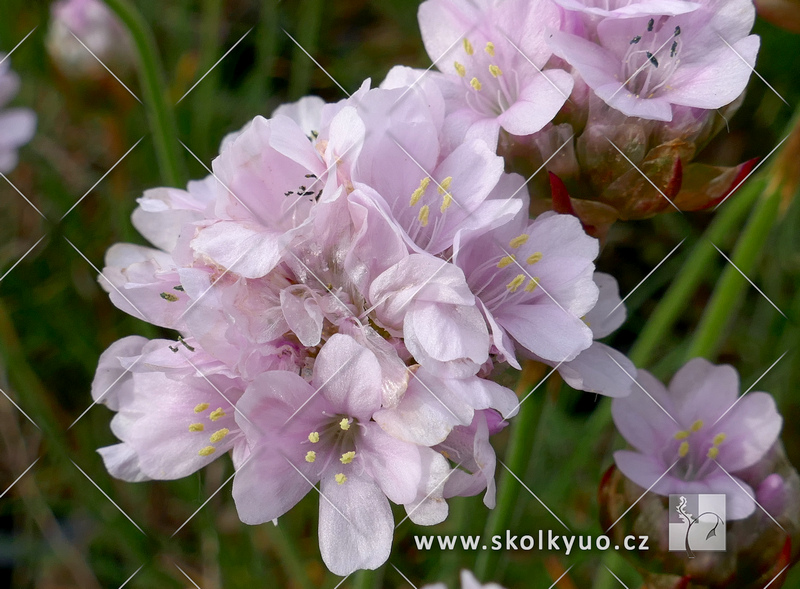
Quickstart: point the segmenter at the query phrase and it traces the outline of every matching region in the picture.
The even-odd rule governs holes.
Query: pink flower
[[[33,112],[28,109],[18,108],[4,108],[7,104],[19,92],[20,80],[16,73],[10,71],[10,63],[4,54],[0,54],[0,79],[0,122],[0,173],[7,173],[15,168],[18,160],[17,151],[20,147],[30,141],[34,134],[36,126],[36,117]]]
[[[436,77],[447,102],[446,132],[454,145],[479,137],[495,150],[501,128],[513,135],[530,135],[551,121],[564,104],[572,89],[573,81],[570,75],[562,70],[544,68],[552,53],[546,42],[549,32],[560,28],[559,9],[548,0],[485,0],[475,3],[465,0],[427,0],[419,8],[419,22],[424,43],[429,56],[444,74]]]
[[[738,398],[739,380],[736,372],[731,366],[715,366],[699,357],[686,364],[673,378],[668,389],[645,371],[640,371],[637,379],[642,388],[635,387],[630,395],[613,401],[612,408],[614,421],[621,434],[637,451],[617,451],[614,456],[617,466],[624,475],[640,486],[661,495],[684,493],[723,493],[727,495],[727,512],[729,519],[743,519],[755,510],[753,489],[735,475],[758,462],[770,449],[778,438],[783,422],[771,395],[761,392],[752,392]]]
[[[596,17],[607,17],[624,18],[655,15],[677,15],[694,11],[701,5],[697,2],[693,2],[682,0],[552,0],[557,4],[568,10],[584,13]]]

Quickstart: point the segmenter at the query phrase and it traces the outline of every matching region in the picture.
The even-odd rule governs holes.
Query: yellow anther
[[[469,41],[468,39],[464,38],[463,43],[464,49],[468,56],[469,55],[473,55],[474,53],[474,49],[472,45]]]
[[[430,209],[428,205],[424,205],[420,210],[418,215],[418,219],[420,223],[423,227],[427,226],[429,219],[429,213]]]
[[[527,242],[529,238],[529,234],[522,234],[510,240],[509,244],[511,248],[516,249],[523,245]]]
[[[440,208],[440,212],[443,213],[452,205],[453,199],[450,193],[446,192],[443,196],[442,204]]]
[[[209,403],[201,403],[197,405],[196,405],[194,409],[195,414],[196,413],[200,413],[204,411],[210,407]]]
[[[494,56],[495,54],[495,48],[493,43],[491,42],[487,42],[485,49],[486,53],[490,55],[490,56]]]
[[[457,73],[460,77],[464,77],[466,74],[466,68],[460,63],[456,61],[455,63],[454,61],[454,66]]]
[[[229,432],[229,428],[223,428],[213,433],[210,437],[210,441],[213,443],[219,442],[227,436]]]
[[[498,78],[503,73],[501,69],[496,65],[489,65],[489,70],[491,74],[494,78]]]
[[[412,194],[410,202],[410,206],[415,206],[423,195],[428,186],[430,182],[430,178],[426,176],[421,181],[419,186]]]
[[[355,456],[355,452],[353,451],[343,453],[339,461],[343,464],[350,464],[353,460]]]
[[[715,461],[719,454],[719,448],[715,446],[710,448],[707,455],[707,457]]]
[[[312,432],[308,435],[308,439],[311,443],[315,443],[319,442],[320,437],[318,432],[314,431],[316,432]]]
[[[539,278],[537,277],[533,277],[526,286],[524,290],[529,293],[534,291],[537,287],[539,284]]]
[[[342,419],[339,424],[340,428],[345,431],[349,430],[351,426],[350,421],[346,418],[342,418]]]
[[[225,416],[227,414],[221,409],[223,408],[218,408],[211,413],[210,413],[209,417],[212,421],[216,421],[221,418]]]
[[[518,274],[512,281],[508,283],[507,288],[512,293],[516,292],[521,285],[525,282],[525,274]]]
[[[726,440],[727,436],[725,433],[718,433],[713,439],[713,443],[716,447],[720,445]]]
[[[690,434],[688,431],[683,430],[678,432],[674,435],[674,439],[679,441],[684,440],[688,438]]]
[[[312,463],[315,461],[316,457],[316,452],[314,451],[308,451],[306,454],[305,458],[306,462]]]
[[[202,432],[204,429],[204,424],[200,423],[194,423],[189,425],[189,431],[192,432]]]
[[[686,456],[688,454],[689,450],[689,444],[687,441],[683,441],[685,442],[682,442],[679,448],[679,456],[682,458]]]
[[[471,81],[470,80],[470,84],[476,91],[480,91],[482,89],[482,85],[480,81],[476,78],[478,77],[473,77]]]
[[[340,485],[341,485],[345,483],[347,479],[347,478],[343,473],[339,473],[334,476],[336,483]]]
[[[497,267],[502,269],[508,266],[513,263],[516,259],[517,258],[513,255],[510,255],[503,257],[497,265]]]
[[[704,426],[704,422],[701,420],[697,420],[692,424],[691,429],[692,432],[696,432],[700,430]]]
[[[453,179],[452,176],[449,176],[442,180],[437,189],[437,190],[440,195],[444,195],[449,189]]]
[[[526,259],[527,264],[531,265],[536,263],[542,259],[544,255],[540,252],[536,252],[532,254]]]
[[[212,446],[207,446],[198,451],[199,456],[208,456],[212,454],[216,451],[216,448]]]

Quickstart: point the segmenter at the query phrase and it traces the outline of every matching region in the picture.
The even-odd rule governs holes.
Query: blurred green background
[[[35,424],[4,398],[0,398],[0,493],[38,460],[0,500],[0,587],[119,587],[135,573],[125,587],[192,587],[184,572],[203,589],[252,587],[333,588],[340,582],[320,561],[316,538],[317,496],[313,492],[275,526],[250,527],[238,522],[228,484],[214,494],[233,472],[229,459],[218,460],[203,472],[176,482],[123,483],[108,476],[95,449],[116,442],[108,427],[112,412],[95,406],[71,427],[91,403],[89,388],[100,353],[115,340],[133,333],[151,337],[170,335],[114,309],[95,279],[107,247],[118,241],[143,243],[128,219],[142,190],[163,184],[145,109],[114,78],[104,73],[92,79],[73,79],[56,68],[45,48],[50,6],[46,2],[3,0],[0,9],[0,51],[7,52],[35,28],[10,58],[23,86],[14,104],[32,107],[40,117],[36,138],[21,151],[21,163],[8,179],[44,213],[45,220],[7,183],[0,178],[0,277],[38,243],[0,283],[0,387]],[[154,33],[163,66],[168,101],[173,105],[233,45],[242,40],[175,109],[178,138],[207,166],[224,136],[257,115],[268,116],[277,105],[312,92],[333,101],[345,95],[288,37],[289,33],[350,93],[368,76],[377,85],[392,65],[429,66],[417,29],[415,0],[348,1],[148,0],[135,3]],[[800,206],[786,199],[750,278],[788,315],[786,320],[751,286],[738,303],[715,360],[736,365],[746,389],[784,352],[789,352],[759,383],[758,389],[773,392],[786,419],[783,439],[792,462],[800,465],[800,361],[796,321],[800,315]],[[569,390],[553,378],[535,394],[544,416],[532,439],[527,468],[518,475],[575,533],[599,535],[596,493],[601,474],[612,464],[611,451],[624,445],[611,427],[592,428],[597,398]],[[598,266],[618,278],[623,295],[631,291],[683,238],[688,240],[628,299],[629,319],[612,342],[628,351],[714,214],[668,214],[653,220],[615,225]],[[415,550],[412,534],[481,534],[488,514],[479,497],[451,501],[451,517],[439,526],[423,529],[406,520],[397,530],[390,562],[375,573],[353,575],[342,587],[404,587],[438,581],[453,583],[459,568],[474,568],[476,553]],[[574,564],[557,587],[620,587],[601,563],[612,563],[614,572],[632,589],[642,582],[631,566],[621,559],[603,561],[600,553],[564,555],[533,552],[502,553],[493,577],[507,587],[548,587]],[[793,111],[755,76],[743,106],[724,133],[703,152],[701,160],[727,165],[768,154],[782,137]],[[759,21],[755,30],[764,39],[757,70],[792,105],[800,104],[800,38]],[[666,379],[682,364],[686,341],[699,320],[726,261],[717,255],[709,273],[645,367]],[[557,521],[523,488],[509,526],[518,534],[560,528]],[[207,172],[189,151],[179,146],[179,167],[184,179],[203,177]],[[121,66],[113,70],[134,93],[143,96],[135,68]],[[745,220],[717,246],[730,252]],[[104,496],[79,467],[143,529],[142,533]],[[92,190],[86,193],[143,136],[142,142]],[[508,432],[498,435],[495,446],[502,458]],[[792,575],[785,587],[800,587],[800,574]],[[85,198],[62,221],[58,220],[85,194]]]

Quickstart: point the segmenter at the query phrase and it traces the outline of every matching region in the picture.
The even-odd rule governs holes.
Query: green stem
[[[287,573],[294,583],[298,585],[301,589],[314,589],[315,586],[308,577],[308,573],[304,566],[304,562],[292,540],[289,531],[284,527],[275,526],[267,522],[264,526],[271,541],[273,542],[281,562],[285,568]]]
[[[758,180],[747,184],[740,192],[730,199],[709,226],[703,238],[695,247],[675,279],[646,323],[629,354],[631,361],[638,366],[645,366],[649,365],[656,351],[663,343],[671,328],[686,308],[689,301],[699,285],[707,275],[719,255],[711,244],[720,243],[733,232],[750,209],[764,186],[764,180]]]
[[[381,586],[383,574],[383,568],[376,570],[359,570],[353,577],[354,581],[351,589],[373,589]]]
[[[222,18],[223,0],[203,0],[202,7],[201,40],[199,67],[199,75],[208,74],[194,91],[197,95],[192,98],[192,120],[191,129],[193,145],[198,146],[204,154],[206,149],[212,148],[211,129],[217,103],[214,96],[219,90],[219,69],[213,67],[220,53],[220,23]]]
[[[253,91],[256,104],[261,105],[266,97],[270,95],[275,60],[278,49],[278,0],[264,0],[261,4],[261,16],[256,35],[257,65],[253,74]]]
[[[758,203],[735,247],[731,258],[732,264],[727,264],[716,286],[686,353],[686,360],[700,356],[709,358],[715,354],[733,317],[733,311],[748,283],[744,275],[751,274],[779,214],[781,198],[780,191],[776,190],[762,198]]]
[[[310,87],[313,68],[317,67],[305,52],[313,56],[317,48],[324,4],[323,0],[302,0],[298,10],[302,18],[300,27],[295,37],[300,47],[295,44],[292,60],[292,70],[289,88],[289,96],[296,100],[307,94]]]
[[[543,393],[535,393],[521,405],[519,413],[512,421],[510,438],[505,461],[508,470],[499,464],[498,469],[502,470],[498,487],[497,504],[487,521],[483,537],[485,544],[495,535],[501,534],[509,528],[521,486],[511,473],[524,473],[541,414],[545,403]],[[479,580],[487,581],[490,573],[494,571],[501,553],[497,551],[487,550],[479,553],[475,568],[475,573]]]
[[[171,186],[184,186],[184,177],[173,110],[167,99],[163,72],[154,37],[150,28],[136,8],[127,0],[106,0],[107,5],[115,12],[130,32],[139,60],[139,73],[143,95],[163,182]]]

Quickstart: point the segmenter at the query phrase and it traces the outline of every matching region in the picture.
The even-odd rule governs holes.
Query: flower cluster
[[[6,55],[0,54],[0,173],[7,173],[16,167],[18,161],[17,150],[32,139],[36,126],[36,118],[34,113],[28,109],[22,108],[5,108],[6,104],[15,97],[19,90],[20,84],[19,78],[10,68],[10,61]]]
[[[112,345],[102,356],[93,388],[94,398],[117,412],[111,427],[122,443],[100,450],[111,474],[127,480],[170,479],[188,475],[229,451],[237,468],[232,491],[242,521],[255,524],[279,518],[319,482],[321,491],[319,536],[323,560],[338,575],[381,565],[389,555],[393,529],[390,501],[405,507],[412,522],[435,524],[447,517],[447,497],[485,493],[484,503],[493,507],[495,457],[489,440],[518,409],[517,395],[489,378],[496,365],[534,358],[557,367],[573,386],[611,395],[627,394],[632,383],[617,362],[634,369],[624,356],[594,341],[618,327],[625,317],[613,277],[594,273],[598,244],[573,216],[547,213],[530,222],[523,179],[504,172],[503,160],[479,137],[448,148],[443,98],[433,84],[418,89],[402,83],[410,71],[394,70],[381,88],[370,89],[368,82],[348,100],[332,105],[310,97],[278,109],[271,119],[258,118],[224,140],[210,176],[181,190],[165,188],[146,191],[133,215],[134,226],[157,248],[118,243],[109,250],[101,280],[115,305],[128,313],[181,334],[175,342],[128,337]]]

